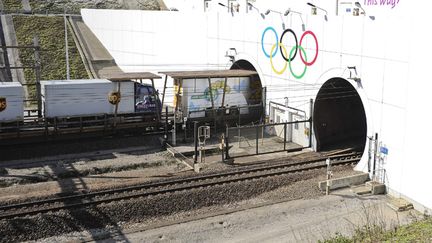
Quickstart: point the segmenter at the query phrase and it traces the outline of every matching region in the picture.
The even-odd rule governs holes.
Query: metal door
[[[309,138],[306,132],[306,123],[294,123],[290,125],[291,129],[291,140],[292,142],[300,145],[305,147],[308,146],[309,140]],[[304,116],[297,114],[293,113],[291,114],[292,120],[292,122],[301,121],[305,120]]]

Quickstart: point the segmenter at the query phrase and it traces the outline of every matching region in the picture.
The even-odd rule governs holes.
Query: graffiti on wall
[[[200,111],[209,107],[212,107],[212,100],[216,108],[222,106],[222,99],[224,102],[223,107],[238,106],[247,106],[247,97],[250,92],[249,83],[249,79],[240,79],[236,82],[228,82],[225,86],[225,81],[221,80],[211,81],[211,90],[207,85],[203,90],[199,91],[199,87],[194,86],[197,93],[186,95],[187,107],[188,112],[193,112]],[[225,89],[225,96],[223,99],[224,87]]]
[[[306,73],[308,67],[313,65],[316,61],[318,57],[319,50],[318,41],[316,36],[313,32],[309,30],[304,32],[301,36],[299,43],[296,33],[291,29],[285,29],[282,33],[281,37],[279,39],[279,35],[273,27],[268,27],[262,32],[261,43],[262,50],[264,54],[269,60],[272,69],[274,73],[281,75],[285,73],[288,67],[291,75],[297,79],[303,78]],[[314,38],[315,46],[315,55],[310,62],[307,57],[305,49],[302,45],[305,37],[309,35]],[[266,50],[264,41],[265,37],[268,32],[273,32],[276,41],[271,48],[270,53]],[[292,63],[296,58],[298,53],[301,61],[304,65],[304,70],[300,73],[295,73],[292,67]],[[288,52],[286,47],[283,45],[284,36],[291,34],[295,41],[295,45]],[[279,51],[284,61],[284,66],[279,70],[274,67],[273,61]]]
[[[225,81],[217,81],[213,83],[212,82],[212,86],[210,90],[208,86],[204,91],[203,94],[199,95],[195,95],[191,96],[191,99],[206,99],[207,101],[211,101],[213,96],[213,100],[217,100],[220,94],[222,94],[224,89]],[[228,84],[225,89],[225,93],[229,94],[230,92],[231,94],[231,88]]]

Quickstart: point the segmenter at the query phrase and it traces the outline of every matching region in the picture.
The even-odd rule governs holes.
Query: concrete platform
[[[181,154],[188,157],[189,156],[193,156],[195,151],[195,150],[194,146],[182,145],[184,146],[177,146],[172,148],[168,147],[167,150],[169,152],[175,157],[180,156],[180,154]],[[220,155],[220,150],[218,145],[207,145],[203,150],[206,155],[210,155],[215,153],[219,153]]]
[[[386,192],[386,186],[382,183],[381,183],[374,181],[368,181],[367,183],[366,181],[366,186],[370,188],[373,195],[385,194]]]
[[[362,174],[355,175],[339,178],[337,178],[329,180],[330,184],[330,190],[332,190],[340,188],[347,187],[355,185],[359,185],[364,183],[369,180],[369,174],[367,173],[360,173]],[[322,181],[318,183],[319,190],[326,191],[327,181]]]
[[[270,153],[257,155],[241,157],[222,161],[222,152],[220,149],[219,144],[213,144],[205,146],[205,156],[204,163],[198,163],[199,168],[207,168],[207,167],[217,163],[225,163],[235,165],[246,165],[259,164],[264,163],[271,160],[287,158],[307,153],[307,156],[311,156],[311,153],[315,153],[310,149],[304,149],[300,151],[296,152],[291,152],[289,153],[285,151],[283,152]],[[190,145],[181,145],[173,147],[174,148],[167,147],[167,151],[175,158],[179,159],[178,161],[184,162],[185,156],[187,159],[186,163],[191,169],[193,165],[188,163],[193,160],[194,151],[194,147],[191,143]]]
[[[376,195],[385,194],[386,192],[386,187],[384,184],[374,181],[368,181],[363,185],[357,186],[352,188],[352,191],[357,194],[360,195],[369,194]]]
[[[229,145],[232,146],[230,150],[230,155],[233,157],[238,157],[243,156],[252,155],[256,154],[257,146],[255,139],[248,139],[244,137],[239,138],[238,136],[233,136],[230,141]],[[271,137],[260,138],[258,141],[258,149],[259,153],[269,153],[275,151],[284,151],[284,144],[282,139],[278,137],[273,136]],[[287,142],[285,146],[285,150],[301,150],[302,146],[296,143],[291,142]]]

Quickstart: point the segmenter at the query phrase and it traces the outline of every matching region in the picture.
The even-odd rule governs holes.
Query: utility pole
[[[41,69],[40,52],[39,54],[40,49],[39,42],[39,38],[36,36],[34,36],[33,41],[34,48],[35,52],[34,55],[35,67],[34,65],[35,71],[35,75],[36,79],[35,81],[37,94],[37,99],[38,117],[41,118],[42,116],[42,109],[41,90],[40,82],[41,76]]]
[[[69,80],[70,80],[70,72],[69,61],[68,44],[68,34],[67,23],[66,10],[66,6],[64,9],[64,20],[65,38],[65,43],[66,55],[66,79]]]
[[[312,140],[313,123],[313,109],[314,103],[313,99],[310,99],[310,109],[309,113],[310,111],[309,120],[309,147],[313,149]]]

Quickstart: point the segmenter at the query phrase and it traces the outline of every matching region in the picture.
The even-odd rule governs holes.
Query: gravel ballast
[[[47,239],[49,241],[68,240],[75,237],[105,235],[109,232],[130,228],[139,225],[149,225],[159,222],[191,217],[210,212],[217,212],[223,210],[235,208],[243,205],[283,199],[313,198],[322,195],[317,186],[317,182],[325,178],[325,170],[315,170],[301,173],[254,180],[240,183],[235,183],[158,196],[142,198],[99,205],[84,209],[59,212],[18,219],[0,221],[0,235],[5,235],[1,241],[12,241],[35,240],[65,234],[70,234],[64,238],[58,237]],[[335,176],[343,176],[355,173],[350,166],[334,168]]]

